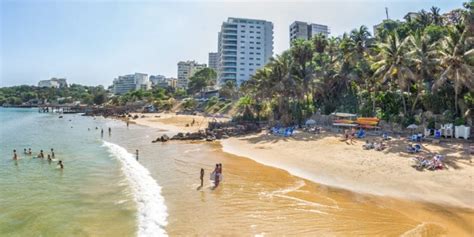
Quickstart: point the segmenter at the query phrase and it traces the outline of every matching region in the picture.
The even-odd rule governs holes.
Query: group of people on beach
[[[51,150],[51,154],[47,154],[47,160],[51,165],[51,163],[55,157],[54,149],[52,147]],[[39,154],[37,156],[33,156],[32,158],[36,158],[45,159],[45,156],[43,150],[40,150]],[[15,161],[20,159],[19,154],[18,156],[17,152],[15,148],[13,151],[13,160],[15,160]],[[31,148],[28,148],[28,151],[25,147],[24,150],[24,154],[28,156],[32,156],[32,152]],[[60,159],[57,164],[60,169],[63,169],[64,167],[63,163]]]
[[[223,178],[222,171],[222,165],[221,163],[217,163],[214,170],[210,175],[210,180],[213,181],[214,181],[214,189],[218,187],[219,183],[221,182]],[[198,188],[198,190],[203,187],[205,171],[202,167],[200,173],[200,178],[201,184]]]

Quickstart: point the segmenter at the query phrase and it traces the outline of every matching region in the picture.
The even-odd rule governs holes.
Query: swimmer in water
[[[24,148],[24,154],[28,154],[26,148]]]
[[[64,166],[61,160],[59,160],[57,164],[61,170],[62,168],[63,170]]]
[[[44,158],[43,150],[40,150],[40,154],[38,154],[37,158]]]
[[[51,157],[48,153],[47,158],[48,162],[51,163],[52,161]]]
[[[30,147],[28,150],[28,155],[32,155],[32,152]]]
[[[19,158],[16,152],[16,149],[14,149],[13,152],[13,160],[18,160]]]
[[[55,157],[55,154],[53,148],[51,148],[51,156],[54,160]]]

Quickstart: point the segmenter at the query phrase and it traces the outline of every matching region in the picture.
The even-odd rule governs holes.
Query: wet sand
[[[164,132],[158,128],[132,126],[129,130],[112,135],[112,139],[129,150],[140,149],[140,161],[163,188],[162,192],[168,209],[168,224],[166,228],[167,233],[172,236],[195,235],[292,235],[307,236],[322,235],[345,236],[361,235],[406,236],[473,236],[474,209],[460,208],[424,202],[413,201],[367,194],[362,194],[318,184],[306,179],[291,175],[287,171],[263,165],[252,160],[223,152],[220,143],[194,142],[190,143],[177,141],[151,144],[150,140]],[[214,191],[208,177],[215,163],[223,163],[224,182]],[[205,168],[206,178],[204,187],[199,190],[199,168]]]

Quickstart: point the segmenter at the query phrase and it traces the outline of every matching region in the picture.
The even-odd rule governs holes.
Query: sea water
[[[0,114],[0,236],[136,236],[140,236],[165,235],[162,226],[166,225],[166,211],[158,184],[146,173],[146,169],[137,162],[132,155],[119,146],[103,141],[100,130],[104,129],[104,136],[108,136],[108,122],[104,119],[71,115],[62,115],[50,113],[39,113],[34,109],[2,109]],[[56,157],[51,163],[46,159],[52,147]],[[25,148],[32,148],[33,156],[22,153]],[[14,148],[21,159],[12,160]],[[41,149],[44,153],[45,159],[36,158]],[[63,161],[64,169],[60,169],[57,163],[59,159]]]

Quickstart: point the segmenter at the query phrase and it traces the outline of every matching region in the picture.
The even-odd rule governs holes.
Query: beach
[[[144,154],[154,158],[141,161],[162,187],[170,215],[166,229],[170,235],[217,235],[224,233],[235,235],[249,234],[253,235],[266,234],[332,235],[339,236],[353,235],[426,236],[470,236],[473,230],[474,212],[471,200],[473,189],[471,179],[472,169],[469,159],[465,159],[458,144],[424,145],[424,149],[448,155],[448,170],[418,172],[413,166],[412,156],[401,152],[406,142],[395,138],[389,142],[389,148],[382,152],[362,149],[363,141],[357,141],[352,145],[342,142],[336,134],[323,132],[320,136],[299,132],[289,139],[263,133],[211,142],[197,141],[190,142],[176,141],[154,144],[149,141],[160,134],[173,134],[190,128],[185,126],[194,119],[206,121],[204,117],[182,115],[174,122],[175,114],[162,119],[146,115],[133,121],[147,133],[138,134],[146,145],[142,145]],[[209,184],[197,192],[199,168],[204,168],[207,176],[215,163],[222,163],[224,168],[224,180],[218,189],[212,191]],[[167,161],[165,167],[156,159]],[[203,213],[203,217],[194,213]],[[173,168],[179,173],[172,173]]]
[[[465,144],[458,142],[447,144],[436,144],[423,143],[423,150],[433,154],[439,153],[446,156],[447,169],[434,171],[418,171],[412,166],[416,163],[411,159],[416,155],[406,153],[405,149],[408,142],[403,139],[394,138],[388,142],[388,148],[383,151],[367,150],[361,149],[366,139],[356,139],[353,144],[341,141],[341,135],[328,132],[320,134],[311,134],[303,132],[297,132],[291,137],[280,137],[263,133],[250,136],[225,139],[221,141],[223,151],[252,159],[260,163],[285,170],[294,175],[322,184],[358,192],[386,196],[411,199],[447,205],[469,208],[474,208],[474,191],[473,182],[474,166],[472,158],[465,150]],[[158,128],[165,128],[175,132],[182,131],[189,132],[201,129],[212,119],[198,116],[167,114],[155,114],[134,120],[138,124]],[[193,120],[198,121],[203,121],[202,127],[185,127]],[[369,136],[370,141],[378,138]]]

